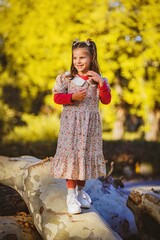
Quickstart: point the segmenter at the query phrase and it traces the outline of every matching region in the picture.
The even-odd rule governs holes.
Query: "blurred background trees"
[[[31,141],[55,139],[57,138],[59,126],[59,115],[61,111],[61,106],[57,105],[53,102],[51,89],[58,74],[69,70],[71,61],[71,47],[72,41],[76,38],[83,40],[91,38],[97,43],[98,53],[98,57],[103,77],[107,77],[111,86],[112,92],[112,102],[108,106],[100,105],[101,114],[103,122],[103,139],[143,139],[151,141],[158,141],[160,137],[159,133],[160,127],[160,56],[159,52],[160,42],[160,25],[159,21],[160,3],[158,0],[139,0],[131,1],[123,0],[119,1],[111,0],[97,0],[93,1],[89,0],[80,1],[70,0],[69,2],[64,0],[58,1],[18,0],[0,0],[0,7],[0,105],[0,135],[1,141]]]

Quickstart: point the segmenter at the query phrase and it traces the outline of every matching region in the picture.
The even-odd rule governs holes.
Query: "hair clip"
[[[92,45],[91,44],[89,40],[85,41],[85,42],[87,45],[88,46]]]
[[[90,47],[91,43],[90,41],[92,40],[88,39],[85,41],[84,40],[84,44],[85,42],[88,47],[89,45]],[[74,46],[78,43],[80,43],[79,39],[76,39],[74,40],[72,45]],[[83,42],[82,42],[82,43],[83,43]]]
[[[80,43],[79,39],[75,39],[73,42],[73,45],[76,45],[79,41]]]

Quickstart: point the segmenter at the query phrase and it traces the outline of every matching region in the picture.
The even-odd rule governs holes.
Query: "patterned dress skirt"
[[[85,86],[87,90],[87,95],[85,99],[81,102],[77,102],[72,105],[64,105],[63,110],[61,115],[60,126],[60,130],[58,140],[56,153],[51,162],[51,173],[54,178],[60,178],[78,180],[84,180],[97,178],[106,175],[106,169],[105,162],[102,150],[102,131],[100,115],[98,108],[98,102],[99,98],[97,92],[97,87],[86,83]]]

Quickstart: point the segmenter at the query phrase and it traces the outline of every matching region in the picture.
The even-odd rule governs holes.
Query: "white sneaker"
[[[67,199],[68,213],[72,214],[76,214],[81,213],[81,205],[78,201],[77,199],[77,195],[75,194],[69,194],[71,195],[67,195]]]
[[[91,200],[90,196],[83,190],[79,191],[78,189],[77,192],[77,198],[78,202],[80,202],[82,208],[90,208],[92,200],[91,202]]]

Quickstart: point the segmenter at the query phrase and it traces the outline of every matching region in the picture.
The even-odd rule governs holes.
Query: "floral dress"
[[[78,180],[84,180],[97,178],[106,174],[106,169],[105,162],[102,150],[102,133],[101,120],[99,111],[98,107],[99,97],[99,91],[96,83],[95,85],[91,80],[84,80],[78,76],[78,75],[71,80],[67,78],[65,74],[57,76],[55,85],[53,89],[54,94],[59,93],[74,93],[82,89],[87,89],[87,94],[86,98],[82,101],[74,101],[74,104],[63,105],[63,110],[61,114],[60,126],[60,130],[58,138],[56,153],[52,159],[51,164],[51,174],[56,178],[60,178]]]

